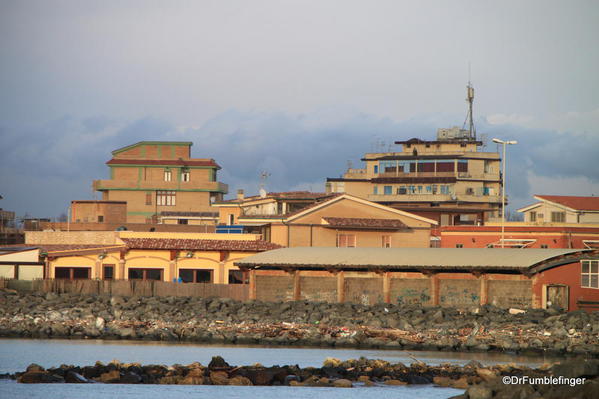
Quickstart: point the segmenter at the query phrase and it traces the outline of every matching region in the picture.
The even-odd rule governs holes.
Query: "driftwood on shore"
[[[265,367],[259,364],[248,366],[230,366],[221,356],[217,356],[206,366],[196,362],[189,365],[143,365],[136,363],[123,364],[115,360],[105,365],[99,362],[92,366],[73,366],[65,365],[47,369],[35,364],[30,365],[26,371],[11,376],[21,383],[105,383],[128,384],[152,384],[269,386],[276,385],[349,388],[383,385],[396,386],[415,384],[434,384],[441,387],[451,387],[466,390],[459,398],[481,399],[485,398],[542,397],[547,399],[571,397],[594,399],[599,392],[599,360],[573,360],[533,369],[512,364],[483,367],[479,362],[472,361],[464,366],[446,364],[430,366],[420,362],[407,365],[380,360],[360,359],[343,361],[327,357],[322,367],[275,366]],[[537,382],[528,384],[524,383],[513,386],[506,382],[505,378]]]

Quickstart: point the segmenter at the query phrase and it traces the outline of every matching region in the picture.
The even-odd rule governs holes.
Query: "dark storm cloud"
[[[339,177],[346,169],[350,160],[353,167],[362,167],[360,159],[366,152],[383,152],[396,150],[393,141],[414,138],[434,139],[437,127],[451,125],[447,122],[458,118],[447,116],[437,118],[426,116],[402,122],[398,122],[361,113],[333,110],[307,115],[295,115],[278,112],[244,112],[230,110],[208,121],[199,128],[177,127],[168,121],[149,117],[126,123],[101,116],[79,120],[71,117],[64,117],[37,128],[21,129],[1,128],[3,142],[10,143],[0,149],[0,177],[4,208],[40,216],[55,216],[64,211],[70,200],[92,198],[91,180],[107,178],[108,169],[105,165],[113,150],[142,140],[184,140],[193,142],[192,156],[214,158],[222,167],[218,180],[230,185],[230,194],[242,187],[249,194],[256,193],[261,183],[260,174],[267,171],[270,175],[266,183],[267,190],[274,191],[297,189],[324,190],[325,177]],[[481,121],[477,129],[486,137],[486,151],[502,150],[490,141],[493,137],[518,140],[518,145],[508,147],[508,193],[518,205],[531,200],[530,183],[529,174],[552,177],[586,177],[593,182],[599,182],[599,170],[596,163],[599,134],[568,134],[503,125],[492,125]]]

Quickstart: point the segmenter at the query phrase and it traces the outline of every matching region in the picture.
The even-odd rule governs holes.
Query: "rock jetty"
[[[249,366],[230,366],[221,356],[215,356],[206,367],[198,362],[187,365],[143,365],[136,363],[123,364],[117,361],[106,364],[98,362],[92,366],[73,366],[65,365],[47,369],[35,364],[30,365],[26,371],[11,376],[21,383],[107,383],[130,384],[157,384],[269,386],[278,385],[350,388],[360,386],[364,387],[381,385],[396,386],[419,384],[434,384],[438,386],[465,389],[465,393],[454,398],[466,399],[543,397],[547,399],[571,397],[584,398],[596,398],[599,391],[599,359],[568,361],[535,369],[513,365],[483,366],[475,360],[464,366],[446,364],[431,366],[419,362],[408,365],[364,358],[344,361],[327,357],[322,367],[275,366],[267,367],[257,364]],[[530,379],[553,379],[563,377],[560,384],[529,384],[513,385],[505,383],[505,379],[522,378],[526,376]]]
[[[384,304],[371,306],[349,303],[319,303],[304,301],[277,303],[253,301],[241,302],[229,299],[176,297],[127,297],[45,293],[20,293],[4,289],[0,294],[0,336],[9,337],[186,341],[221,344],[241,344],[282,345],[456,351],[500,351],[529,354],[538,353],[583,355],[589,357],[599,357],[599,312],[588,313],[581,311],[562,313],[556,310],[528,309],[520,313],[487,305],[474,309],[464,309]]]

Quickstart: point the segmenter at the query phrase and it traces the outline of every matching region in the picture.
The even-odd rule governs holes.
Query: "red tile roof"
[[[568,196],[548,195],[535,195],[536,198],[556,203],[568,207],[572,209],[583,211],[599,211],[599,197]]]
[[[105,163],[108,165],[128,164],[139,165],[153,165],[176,166],[202,166],[215,167],[220,169],[220,166],[212,159],[191,159],[185,160],[181,159],[173,160],[159,160],[137,159],[128,159],[114,158]]]
[[[217,251],[221,250],[230,251],[253,251],[258,252],[281,248],[279,245],[261,240],[227,240],[205,239],[161,239],[139,238],[122,238],[122,241],[131,249],[152,249],[175,250],[194,250]]]
[[[341,228],[364,229],[388,229],[392,230],[401,229],[406,229],[409,227],[400,220],[388,219],[356,218],[355,218],[324,217],[323,219],[328,222],[330,227]]]

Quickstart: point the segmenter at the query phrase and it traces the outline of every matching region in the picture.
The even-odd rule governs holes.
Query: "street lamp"
[[[508,141],[501,140],[497,138],[493,138],[492,141],[498,144],[502,144],[503,148],[503,156],[502,187],[502,213],[501,236],[501,247],[504,248],[505,222],[505,192],[506,182],[505,184],[506,178],[506,145],[513,145],[518,143],[514,140]]]

